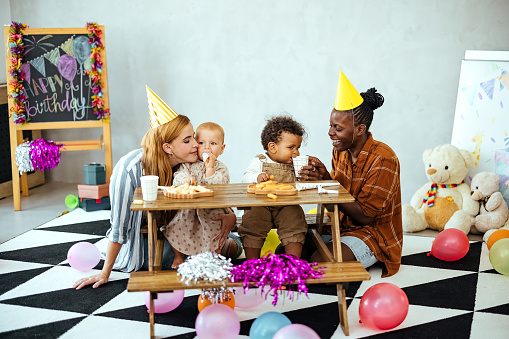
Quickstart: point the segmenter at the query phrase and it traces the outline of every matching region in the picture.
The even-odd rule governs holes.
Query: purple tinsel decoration
[[[52,141],[47,141],[43,139],[38,139],[31,142],[30,147],[30,157],[34,170],[40,169],[42,171],[53,168],[57,166],[60,160],[60,149],[65,146],[62,144],[57,144]]]
[[[293,300],[292,285],[297,285],[296,292],[300,293],[304,292],[307,297],[307,291],[306,280],[323,277],[322,266],[316,272],[312,266],[316,266],[316,263],[311,264],[306,261],[291,255],[281,254],[272,254],[262,258],[247,260],[243,264],[233,267],[231,274],[231,282],[242,282],[246,292],[249,288],[250,283],[254,282],[256,287],[261,287],[262,294],[266,285],[271,285],[269,290],[267,294],[274,290],[272,305],[276,306],[278,299],[278,291],[286,289],[289,293],[290,300]]]

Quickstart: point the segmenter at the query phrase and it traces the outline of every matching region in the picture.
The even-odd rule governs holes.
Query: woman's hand
[[[108,282],[109,277],[111,273],[115,261],[122,246],[122,244],[114,242],[108,239],[108,243],[106,251],[106,256],[103,268],[100,273],[89,277],[80,279],[73,284],[73,288],[78,290],[88,285],[93,284],[92,288],[96,288]]]
[[[108,282],[109,276],[110,275],[104,272],[102,270],[101,273],[85,278],[80,279],[74,283],[72,287],[78,290],[88,285],[89,285],[93,284],[92,288],[96,288]]]
[[[299,179],[302,180],[308,181],[327,180],[331,180],[330,174],[327,170],[325,166],[317,157],[309,156],[308,166],[303,166],[299,172]]]
[[[218,215],[211,218],[214,220],[221,220],[221,230],[220,234],[213,239],[213,241],[217,241],[218,239],[218,248],[223,248],[224,244],[225,245],[228,234],[232,231],[235,226],[236,222],[236,216],[231,210],[230,212],[226,214]]]

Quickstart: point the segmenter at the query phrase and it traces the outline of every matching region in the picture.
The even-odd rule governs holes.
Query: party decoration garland
[[[27,95],[23,83],[25,79],[25,74],[21,69],[21,65],[25,55],[25,46],[23,42],[23,30],[29,27],[25,24],[16,21],[12,21],[9,32],[8,48],[10,49],[11,55],[11,65],[9,69],[9,72],[12,78],[9,89],[9,95],[13,100],[13,105],[10,109],[11,114],[13,117],[14,123],[23,125],[30,119],[27,119],[25,107],[25,103],[27,99]]]
[[[248,260],[238,266],[234,266],[231,272],[231,282],[243,282],[244,290],[248,291],[250,283],[254,282],[256,287],[261,287],[261,292],[264,293],[265,284],[271,286],[266,295],[273,291],[273,300],[272,304],[275,306],[278,300],[278,291],[285,290],[289,291],[289,299],[293,301],[292,285],[297,284],[296,292],[299,294],[303,292],[307,297],[307,291],[306,280],[312,278],[319,278],[324,276],[321,267],[316,271],[311,267],[316,265],[316,263],[311,264],[306,261],[291,255],[281,254],[272,254],[259,259],[254,259]]]
[[[43,171],[49,169],[56,167],[60,161],[60,149],[65,146],[62,144],[57,144],[52,141],[47,141],[43,139],[39,139],[32,141],[28,141],[17,146],[15,151],[16,157],[16,164],[20,173],[29,172],[39,169]]]
[[[91,67],[91,71],[87,70],[86,73],[90,76],[93,83],[92,91],[93,95],[91,96],[92,100],[92,105],[93,111],[102,121],[106,121],[109,117],[109,109],[104,109],[103,96],[104,96],[101,77],[103,64],[102,63],[100,54],[103,47],[101,40],[102,31],[98,27],[97,23],[93,23],[87,22],[88,37],[89,37],[88,41],[91,46],[91,50],[90,59],[92,63]]]

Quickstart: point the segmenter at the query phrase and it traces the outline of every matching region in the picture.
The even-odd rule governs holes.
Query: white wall
[[[0,25],[10,25],[11,16],[10,15],[10,0],[0,0]],[[2,53],[0,60],[0,84],[6,83],[6,54]],[[1,33],[2,38],[3,46],[7,43],[3,41],[4,39],[3,26]],[[1,48],[0,50],[4,52],[4,48]]]
[[[196,126],[203,121],[216,121],[225,127],[227,148],[220,159],[229,166],[232,182],[239,182],[250,159],[262,150],[259,137],[266,116],[287,111],[307,127],[309,138],[301,153],[316,155],[330,167],[332,145],[327,135],[329,116],[335,97],[338,74],[341,68],[359,91],[375,86],[387,101],[375,114],[372,130],[375,139],[384,141],[396,151],[401,161],[403,201],[408,202],[413,192],[426,181],[421,156],[424,149],[450,142],[461,62],[465,50],[509,50],[508,1],[377,1],[237,0],[176,0],[130,1],[112,0],[96,2],[45,0],[10,0],[11,19],[27,23],[32,27],[83,27],[88,20],[105,25],[110,96],[114,162],[131,149],[137,148],[149,125],[145,88],[146,83],[180,114],[188,115]],[[82,183],[82,164],[103,159],[102,151],[63,153],[60,165],[49,172],[49,180]],[[46,138],[56,140],[70,140],[76,135],[75,131],[48,131]],[[84,130],[80,137],[88,139],[89,130]]]

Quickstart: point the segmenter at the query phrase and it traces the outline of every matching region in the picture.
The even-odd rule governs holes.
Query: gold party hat
[[[149,111],[151,128],[153,128],[161,125],[172,120],[179,115],[171,108],[158,96],[147,86],[146,87],[147,95]]]
[[[344,72],[340,71],[334,108],[339,111],[345,111],[353,109],[359,106],[364,100],[358,92],[343,73]]]

